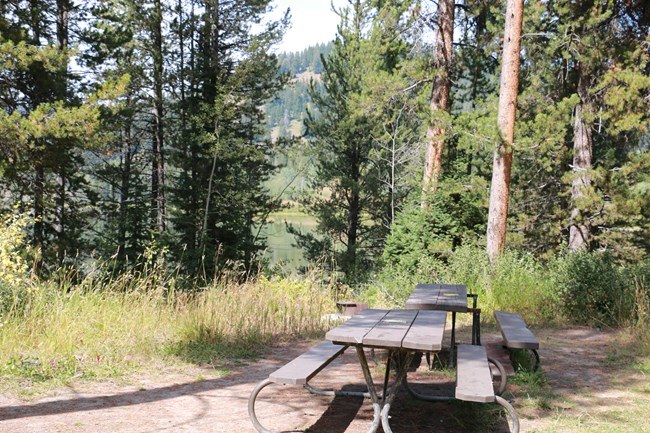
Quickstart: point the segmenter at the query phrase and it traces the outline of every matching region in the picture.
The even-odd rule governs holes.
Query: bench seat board
[[[538,340],[532,332],[527,327],[525,322],[521,316],[515,313],[496,311],[495,310],[494,315],[501,332],[505,346],[509,348],[522,349],[531,349],[535,350],[539,348],[539,344]]]
[[[393,310],[387,314],[364,336],[362,341],[365,346],[378,346],[396,348],[401,348],[403,340],[410,328],[417,314],[417,310]]]
[[[469,345],[459,345],[457,348],[457,380],[455,393],[455,397],[460,400],[484,403],[495,401],[495,395],[492,380],[490,367],[487,358],[486,350],[483,346]]]
[[[291,361],[268,376],[270,381],[281,384],[304,385],[315,375],[323,369],[337,357],[346,350],[347,346],[338,345],[334,344],[329,341],[323,341],[306,352]]]
[[[336,343],[347,344],[362,344],[364,336],[373,328],[375,324],[385,316],[389,310],[384,310],[366,309],[349,319],[348,321],[326,333],[326,339]]]
[[[411,349],[421,351],[432,351],[436,352],[441,350],[443,339],[447,313],[444,311],[430,311],[420,310],[416,318],[404,339],[401,346],[406,349]]]

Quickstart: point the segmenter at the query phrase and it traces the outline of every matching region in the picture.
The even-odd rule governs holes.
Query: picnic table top
[[[337,344],[358,345],[377,348],[396,349],[404,349],[433,352],[441,350],[446,318],[446,311],[390,310],[367,309],[363,311],[339,326],[329,331],[326,335],[327,339]]]
[[[406,302],[406,309],[431,310],[439,310],[457,312],[468,312],[467,295],[467,285],[437,284],[417,284],[414,290]]]

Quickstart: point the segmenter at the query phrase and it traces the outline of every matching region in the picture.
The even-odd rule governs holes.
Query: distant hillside
[[[308,93],[310,82],[320,83],[320,75],[323,70],[321,55],[327,56],[331,50],[332,44],[318,44],[296,53],[284,53],[279,55],[281,70],[288,73],[293,77],[289,86],[282,91],[275,100],[269,102],[265,105],[268,135],[274,140],[283,137],[289,138],[303,135],[303,122],[307,109],[312,109]],[[308,180],[311,176],[309,159],[301,142],[295,142],[290,145],[281,145],[275,161],[281,168],[266,184],[271,194],[279,196],[287,203],[295,200],[309,189]]]
[[[317,74],[321,73],[323,68],[320,57],[321,54],[328,55],[332,48],[332,43],[325,44],[319,44],[307,48],[301,52],[287,53],[283,53],[279,55],[280,65],[281,72],[289,72],[296,75],[309,70]]]
[[[311,109],[308,94],[309,83],[312,79],[317,82],[320,80],[320,75],[323,70],[321,59],[321,54],[327,56],[331,50],[333,44],[329,43],[309,47],[300,52],[292,53],[283,53],[279,55],[280,68],[282,72],[288,72],[293,78],[290,85],[278,95],[277,99],[266,104],[267,129],[273,138],[295,136],[302,134],[302,124],[307,108]]]

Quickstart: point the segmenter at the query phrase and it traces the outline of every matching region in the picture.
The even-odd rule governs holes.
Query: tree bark
[[[67,180],[66,167],[68,155],[67,156],[68,148],[63,142],[61,148],[63,154],[61,164],[57,167],[56,178],[56,189],[55,220],[53,226],[57,239],[57,261],[59,265],[62,265],[66,253],[65,248],[66,206],[67,205],[66,186]],[[59,49],[62,53],[68,49],[69,43],[69,15],[71,8],[71,4],[69,0],[57,0],[57,19],[56,23],[57,31],[57,38]],[[57,99],[67,101],[68,83],[68,68],[67,61],[62,68],[58,77],[56,85],[57,93]]]
[[[581,102],[575,107],[574,136],[573,175],[571,201],[573,206],[570,219],[569,242],[569,250],[573,252],[588,249],[591,235],[587,211],[581,205],[581,201],[588,195],[591,188],[592,148],[592,139],[591,126],[585,119],[585,114],[592,111],[584,74],[579,66],[578,92]]]
[[[118,260],[121,264],[126,258],[127,233],[129,222],[127,221],[128,211],[128,204],[131,194],[131,183],[132,141],[131,130],[132,126],[130,117],[124,124],[121,152],[121,171],[120,194],[119,211],[118,242]],[[127,106],[131,103],[130,98],[127,97]]]
[[[452,50],[454,15],[454,0],[440,0],[438,4],[437,19],[435,32],[434,53],[434,65],[435,69],[430,100],[430,112],[432,116],[426,132],[426,151],[423,184],[422,208],[427,206],[427,195],[436,189],[437,183],[442,171],[442,159],[444,148],[444,138],[446,130],[433,116],[440,110],[449,111],[449,99],[451,83],[450,76]]]
[[[162,11],[161,0],[156,0],[154,6],[154,15],[152,32],[153,36],[153,70],[154,92],[153,123],[152,164],[152,221],[155,231],[162,234],[166,229],[164,182],[163,123],[163,64],[162,41]]]
[[[487,234],[487,250],[491,263],[495,262],[504,249],[505,243],[512,160],[512,147],[514,140],[514,131],[519,77],[521,36],[521,32],[523,21],[523,0],[508,0],[507,4],[504,37],[498,113],[498,126],[500,137],[500,142],[494,153],[492,178],[490,194]]]
[[[44,168],[42,162],[42,153],[39,149],[36,153],[34,168],[34,181],[33,198],[34,218],[33,241],[33,246],[38,250],[42,249],[44,240],[44,211],[45,179]]]

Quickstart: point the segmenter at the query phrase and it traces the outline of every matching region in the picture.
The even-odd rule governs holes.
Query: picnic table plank
[[[417,310],[392,310],[387,314],[364,336],[362,341],[365,346],[379,346],[397,348],[401,348],[403,340],[410,328],[413,321],[417,314]]]
[[[460,400],[485,403],[495,401],[495,395],[490,371],[491,372],[486,353],[485,347],[473,345],[459,345],[457,348],[457,381],[455,394],[456,398]]]
[[[269,375],[269,378],[272,382],[284,384],[299,385],[304,385],[314,376],[329,364],[334,359],[347,349],[347,346],[336,345],[329,341],[323,341],[306,352],[289,362],[279,369]]]
[[[389,310],[366,309],[354,316],[344,323],[326,333],[326,339],[338,344],[362,344],[364,337],[375,325],[379,321],[387,314]]]
[[[418,314],[402,343],[402,347],[406,349],[411,349],[421,351],[432,351],[436,352],[441,350],[443,339],[447,313],[444,311],[428,311],[420,310]]]
[[[468,312],[467,299],[467,289],[465,285],[437,284],[427,284],[421,283],[416,285],[414,290],[406,302],[406,308],[410,309],[429,310],[439,310],[461,312]]]

